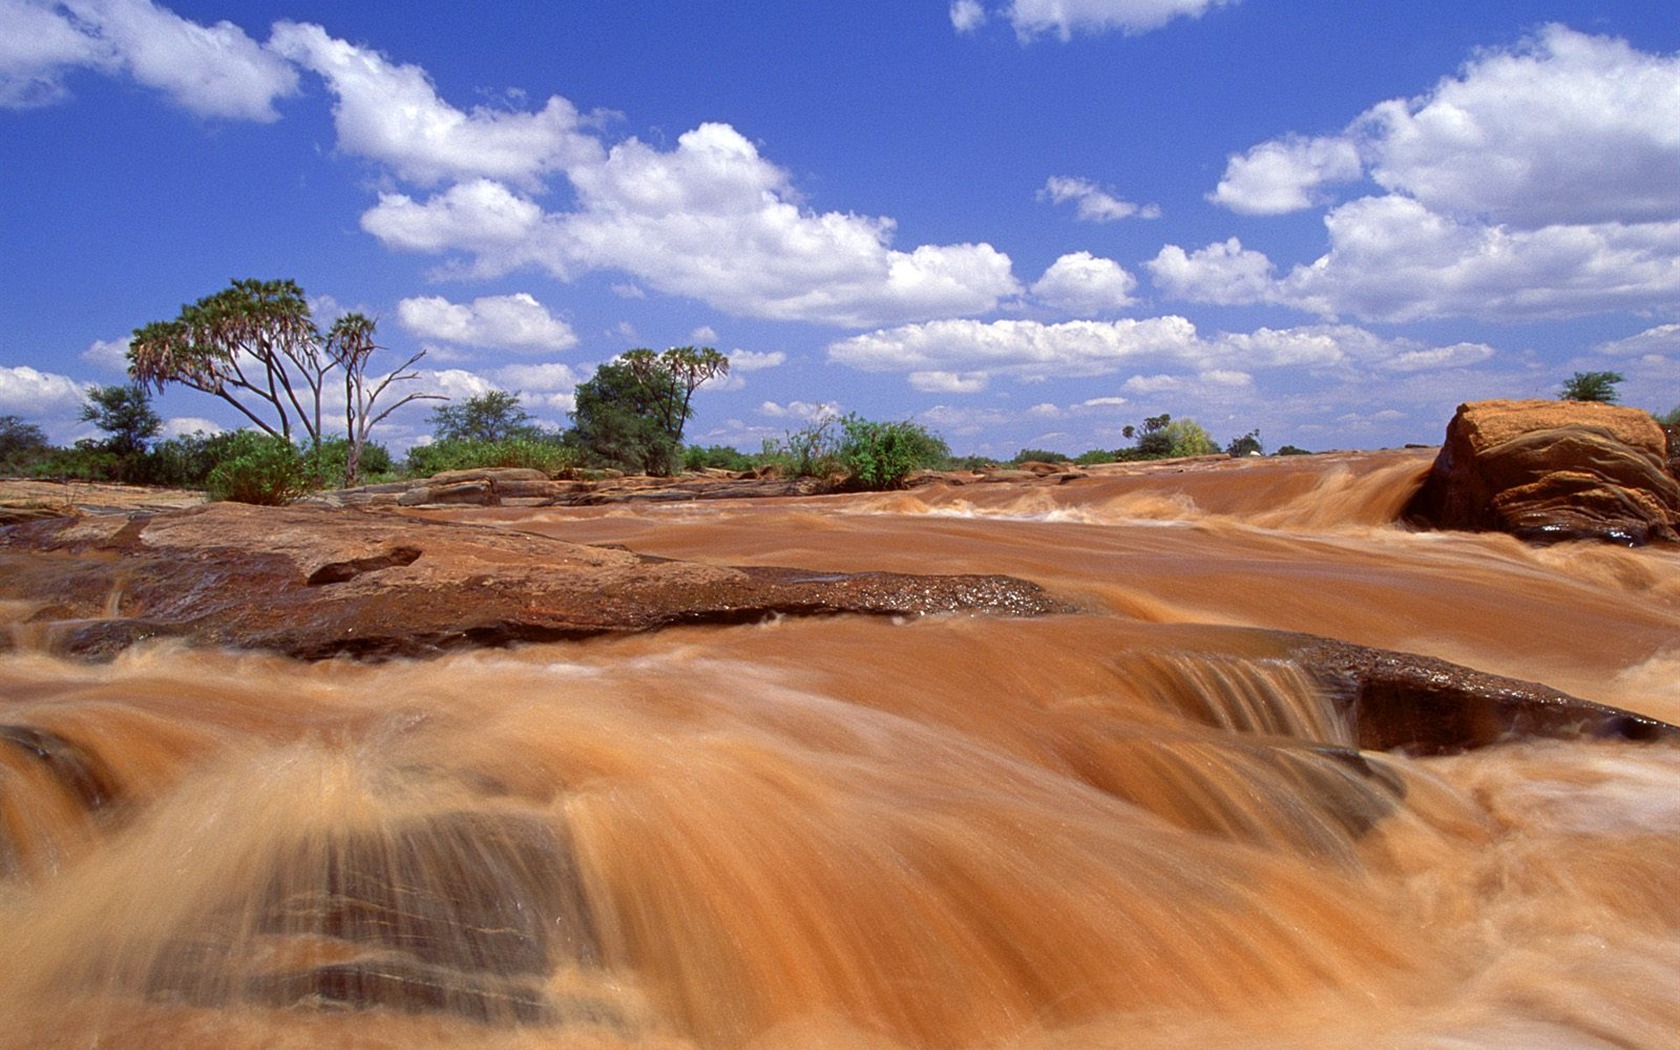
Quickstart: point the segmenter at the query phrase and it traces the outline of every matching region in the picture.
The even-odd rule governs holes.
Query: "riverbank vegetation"
[[[344,314],[322,329],[303,290],[293,281],[234,280],[227,288],[182,307],[177,317],[137,327],[128,347],[130,384],[89,387],[81,417],[104,435],[55,448],[38,425],[14,416],[0,417],[0,472],[13,475],[205,489],[215,498],[279,503],[308,491],[475,469],[525,466],[559,477],[620,473],[664,475],[707,469],[823,479],[839,490],[900,488],[916,471],[1009,466],[1035,460],[1083,465],[1217,454],[1221,449],[1198,423],[1163,413],[1121,431],[1129,445],[1073,455],[1024,448],[1009,464],[977,457],[955,458],[944,438],[914,420],[870,420],[856,414],[827,413],[750,453],[729,446],[684,444],[696,390],[729,374],[729,358],[708,346],[631,350],[604,364],[575,390],[570,426],[559,430],[539,424],[522,405],[518,391],[492,390],[457,402],[411,388],[423,350],[382,374],[369,371],[378,346],[375,320],[360,313]],[[151,406],[150,396],[172,386],[195,390],[233,406],[249,424],[237,431],[161,437],[164,423]],[[396,408],[426,399],[442,401],[430,414],[431,431],[399,460],[372,436]],[[1257,429],[1224,446],[1231,456],[1263,453]],[[342,422],[329,423],[327,406],[342,401]]]

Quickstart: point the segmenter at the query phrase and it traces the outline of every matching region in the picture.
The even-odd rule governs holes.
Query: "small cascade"
[[[1355,867],[1359,839],[1397,808],[1405,793],[1404,784],[1377,758],[1359,753],[1336,707],[1297,665],[1284,661],[1176,651],[1133,651],[1112,662],[1123,699],[1100,705],[1068,705],[1063,714],[1071,723],[1057,752],[1081,780],[1188,830]],[[1144,726],[1120,714],[1141,705],[1177,717],[1174,727]]]
[[[85,997],[91,1035],[148,1011],[367,1011],[505,1028],[548,1027],[630,1035],[640,1008],[625,997],[624,982],[608,974],[564,819],[481,801],[463,807],[459,783],[426,784],[405,773],[357,766],[357,759],[302,748],[255,760],[261,775],[237,777],[224,768],[190,774],[178,790],[105,844],[102,865],[73,867],[44,890],[31,916],[6,916],[13,942],[35,945],[15,966],[0,1005],[15,1027],[0,1045],[40,1045],[19,1037],[35,1008],[68,995]]]
[[[1229,732],[1292,738],[1345,748],[1357,747],[1353,731],[1326,692],[1298,665],[1285,660],[1259,660],[1220,654],[1139,651],[1127,654],[1116,661],[1116,671],[1127,689],[1143,701],[1179,713],[1191,721]]]
[[[96,754],[57,733],[28,725],[0,725],[0,880],[38,876],[59,866],[85,843],[96,823],[111,819],[121,798],[121,788],[113,774]]]

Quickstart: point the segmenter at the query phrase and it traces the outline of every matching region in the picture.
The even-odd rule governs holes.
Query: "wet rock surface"
[[[1455,753],[1522,739],[1612,739],[1680,744],[1680,727],[1613,707],[1584,700],[1539,684],[1482,672],[1435,658],[1304,635],[1280,635],[1281,654],[1303,667],[1328,690],[1348,721],[1360,749],[1399,750],[1420,755]]]
[[[1648,414],[1637,409],[1594,403],[1543,401],[1488,401],[1463,404],[1449,425],[1441,451],[1424,484],[1402,513],[1406,520],[1421,527],[1508,532],[1532,542],[1590,539],[1633,545],[1680,540],[1680,484],[1670,471],[1667,439],[1661,427]]]
[[[148,637],[183,636],[202,643],[278,652],[303,658],[422,656],[453,648],[561,640],[686,624],[748,623],[779,615],[859,614],[897,616],[964,611],[1020,616],[1072,611],[1032,582],[996,575],[817,574],[791,568],[738,568],[667,560],[487,526],[417,520],[382,511],[315,507],[260,508],[223,503],[155,514],[105,515],[28,522],[0,531],[0,597],[29,606],[11,632],[50,651],[105,657]]]

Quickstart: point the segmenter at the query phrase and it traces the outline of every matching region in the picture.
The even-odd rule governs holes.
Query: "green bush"
[[[1622,373],[1611,371],[1575,372],[1570,379],[1565,381],[1560,391],[1559,399],[1614,404],[1618,402],[1619,396],[1615,387],[1626,380]]]
[[[206,480],[206,490],[210,499],[270,506],[284,505],[301,496],[311,488],[309,473],[304,456],[286,439],[246,430],[237,432],[231,445],[234,453],[211,470]]]
[[[736,472],[752,471],[758,465],[754,458],[734,448],[727,446],[714,445],[705,447],[695,446],[686,446],[683,450],[683,469],[691,471],[707,469],[718,469]]]
[[[69,448],[48,448],[29,463],[29,475],[41,479],[71,479],[100,482],[115,482],[121,480],[127,467],[131,466],[115,453],[98,442],[84,440]]]
[[[551,474],[561,474],[577,469],[581,459],[579,450],[546,436],[537,438],[521,436],[492,441],[474,440],[457,440],[439,441],[410,449],[407,458],[407,471],[411,476],[424,477],[447,471],[514,467],[536,469]]]
[[[847,473],[849,486],[871,490],[883,490],[901,487],[914,470],[944,467],[950,460],[950,450],[945,441],[922,426],[911,421],[883,422],[870,421],[850,413],[841,420],[842,434],[840,456]]]
[[[1312,455],[1310,451],[1290,444],[1286,444],[1276,450],[1275,455],[1279,456]]]
[[[1035,462],[1058,463],[1069,461],[1069,457],[1060,452],[1029,448],[1023,448],[1010,461],[1013,466],[1028,462]]]
[[[335,488],[343,486],[347,482],[350,441],[343,437],[323,439],[318,449],[306,450],[304,454],[307,471],[314,486],[324,488]],[[395,473],[395,463],[388,449],[377,443],[369,442],[363,446],[358,473],[362,483],[368,483],[381,477],[388,478]]]
[[[1095,449],[1082,453],[1072,461],[1078,466],[1088,466],[1118,462],[1118,456],[1115,451]]]
[[[1170,455],[1174,457],[1186,457],[1216,454],[1221,451],[1219,447],[1200,425],[1189,419],[1176,419],[1167,424],[1164,430],[1171,440]]]
[[[842,457],[842,427],[839,417],[825,416],[796,431],[787,433],[780,442],[767,440],[759,457],[760,465],[774,468],[786,475],[798,477],[827,477],[840,474],[844,468]]]
[[[152,483],[165,486],[188,488],[204,488],[210,474],[218,464],[246,451],[239,430],[210,434],[199,431],[189,435],[184,435],[157,442],[150,453]]]
[[[1172,436],[1164,429],[1144,432],[1138,439],[1136,447],[1137,458],[1142,459],[1169,458],[1174,454]]]
[[[1231,441],[1226,448],[1226,452],[1234,458],[1252,455],[1258,455],[1263,453],[1263,445],[1259,437],[1259,430],[1255,429]]]
[[[51,449],[44,431],[37,425],[29,423],[14,415],[0,415],[0,473],[26,472],[32,469],[35,464],[48,455]]]

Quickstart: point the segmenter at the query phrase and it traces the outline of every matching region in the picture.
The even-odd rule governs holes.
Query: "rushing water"
[[[452,516],[671,557],[840,571],[1006,572],[1036,580],[1088,611],[1046,619],[789,620],[368,666],[146,647],[99,666],[17,651],[0,667],[0,1047],[776,1047],[1661,1048],[1680,1038],[1680,749],[1623,743],[1533,742],[1426,760],[1358,752],[1312,679],[1243,627],[1283,628],[1437,656],[1680,721],[1680,557],[1670,550],[1524,546],[1500,537],[1412,533],[1389,524],[1429,460],[1401,453],[1251,463],[1033,487],[984,485],[784,502],[453,512]]]

